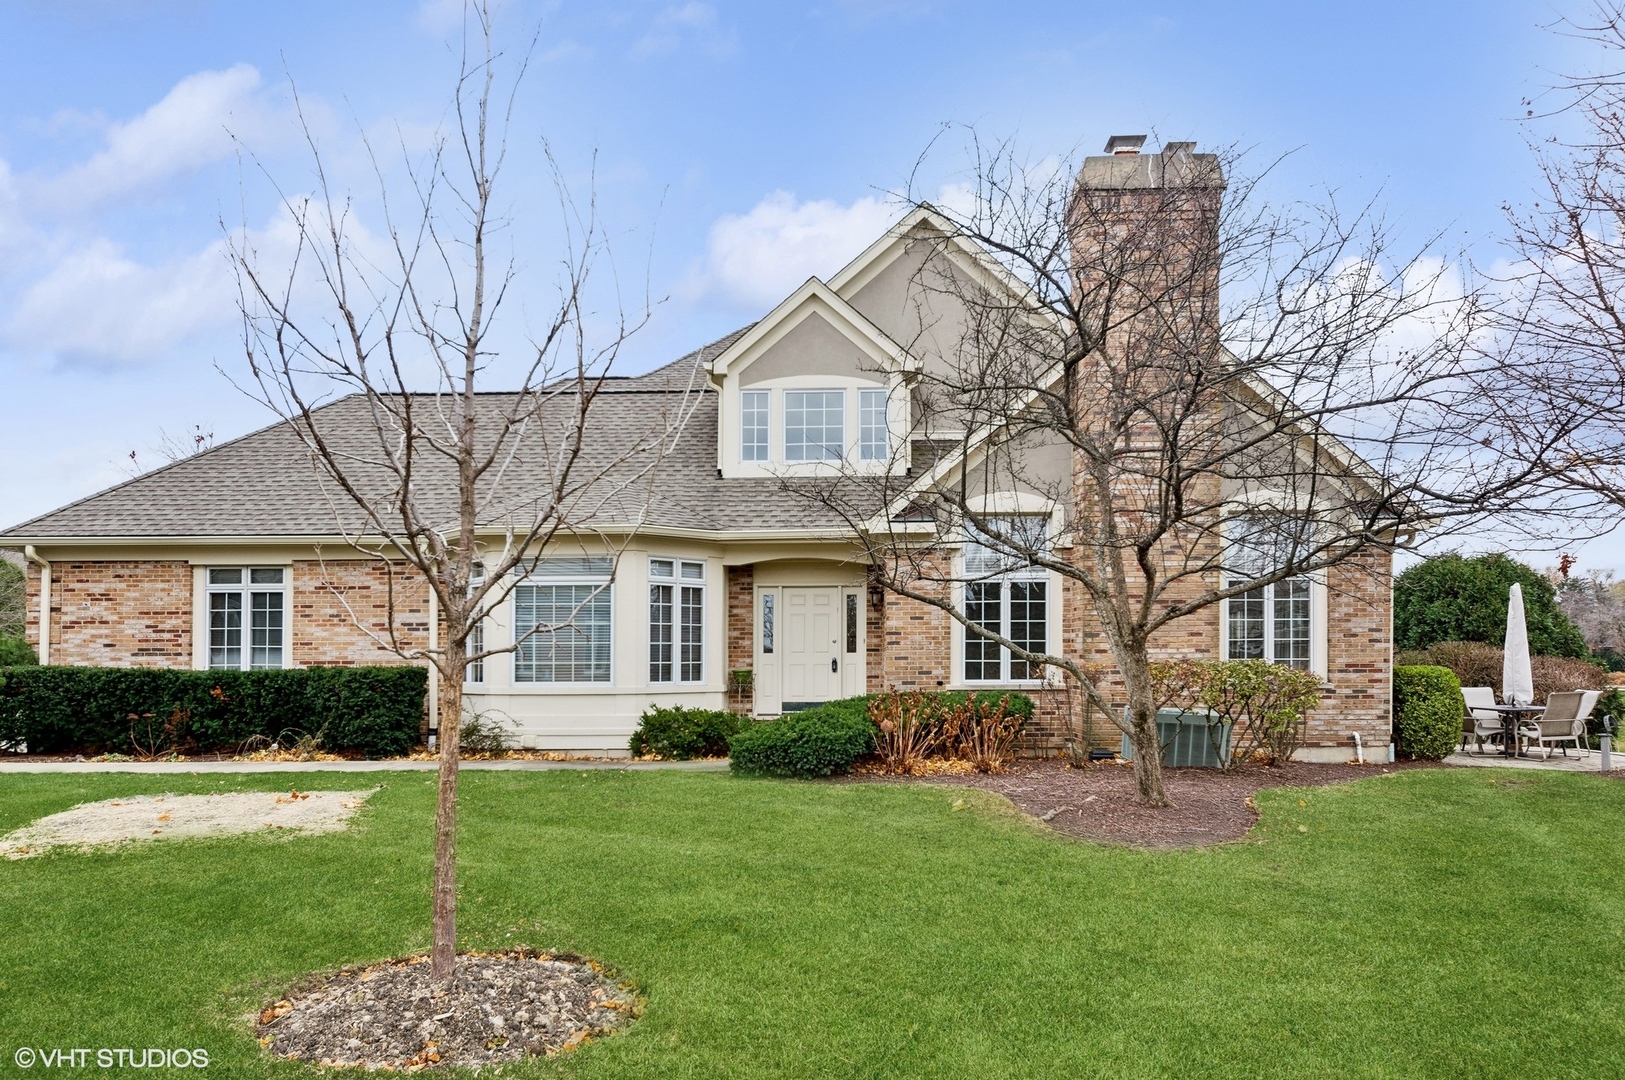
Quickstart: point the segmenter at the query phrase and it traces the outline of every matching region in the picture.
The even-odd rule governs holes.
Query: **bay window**
[[[687,683],[703,682],[704,612],[705,563],[670,559],[650,559],[650,585],[649,678],[652,683],[682,682]]]
[[[612,628],[612,587],[609,581],[612,564],[606,557],[548,559],[540,561],[514,590],[515,636],[514,681],[522,683],[608,683],[611,679]]]

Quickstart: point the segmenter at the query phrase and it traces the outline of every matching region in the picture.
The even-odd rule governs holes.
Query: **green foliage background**
[[[1515,582],[1522,585],[1531,652],[1535,654],[1581,658],[1589,655],[1583,636],[1571,620],[1557,607],[1554,587],[1540,572],[1503,554],[1468,557],[1452,553],[1431,558],[1404,571],[1395,581],[1394,600],[1395,648],[1403,650],[1425,649],[1442,641],[1469,641],[1503,646],[1510,586]]]

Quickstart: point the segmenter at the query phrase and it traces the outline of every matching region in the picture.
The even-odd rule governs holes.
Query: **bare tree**
[[[607,247],[592,204],[580,208],[553,167],[567,248],[560,262],[557,302],[517,357],[503,353],[494,331],[517,281],[517,263],[493,256],[493,237],[504,225],[495,200],[525,58],[505,63],[495,45],[489,8],[471,3],[448,137],[437,140],[425,161],[406,158],[407,185],[392,192],[376,153],[372,157],[385,227],[377,241],[358,228],[350,201],[335,192],[308,123],[305,129],[317,179],[313,194],[281,196],[298,241],[290,266],[260,256],[246,228],[231,237],[252,392],[279,416],[304,448],[329,494],[344,549],[379,561],[389,581],[390,615],[381,629],[350,613],[357,626],[404,659],[428,663],[436,675],[439,758],[433,881],[433,973],[448,979],[455,967],[457,793],[464,682],[469,664],[513,650],[533,634],[567,633],[580,604],[499,644],[484,639],[481,620],[505,600],[545,550],[596,551],[611,561],[636,526],[664,448],[682,427],[688,405],[607,421],[599,417],[604,380],[622,345],[648,315],[603,317],[588,306],[589,285]],[[401,630],[395,604],[409,576],[432,595],[430,642]],[[500,371],[502,394],[479,392]]]
[[[1610,504],[1598,527],[1612,527],[1625,509],[1625,238],[1625,6],[1614,0],[1599,0],[1587,17],[1557,22],[1554,30],[1596,46],[1594,71],[1564,78],[1545,97],[1527,102],[1528,141],[1540,171],[1540,185],[1526,206],[1506,205],[1516,262],[1501,284],[1509,297],[1500,321],[1503,364],[1485,386],[1485,399],[1495,403],[1504,431],[1557,423],[1569,430],[1562,457],[1565,479]]]
[[[849,470],[837,484],[793,486],[848,516],[886,588],[949,613],[971,639],[1004,649],[1027,677],[1063,670],[1132,740],[1140,799],[1165,806],[1150,659],[1212,652],[1183,644],[1193,617],[1227,600],[1262,607],[1267,586],[1290,598],[1316,574],[1388,589],[1388,556],[1425,526],[1438,534],[1514,505],[1561,509],[1546,463],[1554,432],[1521,432],[1515,444],[1484,444],[1470,376],[1491,359],[1477,351],[1485,308],[1429,251],[1401,255],[1369,207],[1344,217],[1330,196],[1320,205],[1272,209],[1229,160],[1172,142],[1158,154],[1119,154],[1043,170],[1027,169],[1006,146],[973,145],[972,202],[957,213],[908,197],[917,214],[919,338],[904,345],[924,359],[910,393],[912,434],[890,470]],[[1097,626],[1069,642],[1039,641],[1014,611],[1000,624],[980,612],[994,585],[1022,568],[1060,576]],[[1129,706],[1122,720],[1087,663],[1108,658]],[[1231,624],[1243,654],[1263,656],[1246,618]],[[1267,658],[1307,666],[1307,635]],[[1016,580],[1010,602],[1036,598]]]
[[[215,437],[213,430],[207,430],[201,425],[195,424],[182,434],[177,435],[165,429],[160,429],[158,442],[153,449],[165,464],[173,464],[213,448]],[[130,450],[127,456],[128,465],[124,469],[133,477],[145,473],[151,466],[144,463],[138,451]]]

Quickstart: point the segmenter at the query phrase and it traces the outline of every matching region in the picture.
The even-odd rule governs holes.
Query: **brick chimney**
[[[1075,297],[1084,313],[1096,313],[1098,340],[1109,346],[1125,345],[1125,334],[1134,339],[1134,352],[1171,347],[1174,339],[1183,339],[1183,351],[1198,347],[1205,353],[1217,346],[1219,258],[1219,215],[1226,180],[1216,154],[1195,152],[1195,142],[1168,142],[1156,153],[1142,153],[1144,135],[1116,135],[1107,142],[1104,154],[1086,158],[1078,174],[1069,211]]]

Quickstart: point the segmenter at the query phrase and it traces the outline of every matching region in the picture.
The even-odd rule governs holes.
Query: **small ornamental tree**
[[[1320,702],[1320,677],[1308,671],[1260,660],[1153,662],[1150,673],[1161,705],[1207,709],[1214,716],[1209,730],[1216,736],[1225,721],[1232,729],[1232,751],[1227,760],[1221,755],[1222,768],[1229,769],[1237,762],[1259,757],[1271,765],[1286,763],[1303,744],[1307,714]]]
[[[506,246],[492,248],[509,222],[505,197],[498,194],[512,114],[528,55],[505,66],[494,42],[490,4],[471,0],[465,10],[465,41],[445,132],[418,158],[404,162],[405,184],[389,183],[376,156],[381,241],[369,241],[350,196],[334,189],[310,131],[315,191],[282,195],[296,250],[290,266],[266,265],[247,230],[228,239],[238,287],[250,392],[283,419],[328,492],[342,549],[375,559],[388,582],[388,618],[348,611],[353,625],[381,646],[436,671],[439,756],[432,891],[432,974],[445,983],[455,970],[457,793],[464,685],[468,667],[570,626],[586,598],[511,635],[484,635],[482,626],[550,550],[581,547],[584,536],[608,549],[609,577],[618,551],[609,537],[629,538],[644,518],[638,505],[689,410],[659,410],[632,432],[624,419],[604,421],[596,402],[623,343],[648,318],[648,304],[631,315],[598,306],[590,281],[608,242],[591,202],[575,203],[555,165],[562,245],[553,297],[518,314],[520,261]],[[438,632],[426,643],[406,633],[397,614],[397,585],[408,574],[428,590]],[[526,337],[505,339],[494,328],[521,319]],[[324,408],[342,391],[347,401]]]

